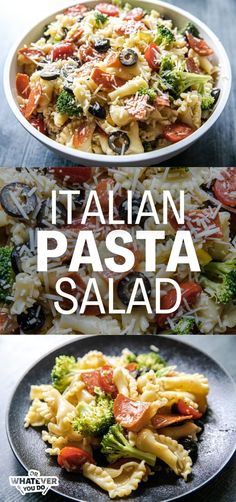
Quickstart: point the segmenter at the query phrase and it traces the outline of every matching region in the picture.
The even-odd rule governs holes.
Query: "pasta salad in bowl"
[[[162,333],[185,334],[214,334],[235,332],[236,322],[235,302],[236,298],[236,198],[236,168],[144,168],[136,170],[132,168],[104,169],[72,167],[68,168],[34,169],[0,169],[0,225],[1,229],[0,258],[0,333],[84,334],[158,334]],[[51,225],[51,199],[52,189],[57,193],[58,228],[66,237],[68,245],[66,252],[61,257],[49,259],[49,267],[47,272],[38,271],[36,237],[38,229],[57,228]],[[118,273],[110,271],[104,263],[112,255],[105,244],[107,233],[118,228],[126,229],[133,237],[131,243],[126,245],[134,257],[134,265],[128,272]],[[156,210],[161,218],[163,212],[162,199],[164,190],[169,190],[177,208],[180,190],[185,190],[185,223],[179,226],[174,216],[170,211],[167,225],[161,222],[157,225],[152,217],[144,214],[149,211],[148,204],[144,208],[144,213],[138,225],[135,220],[145,190],[151,193]],[[180,263],[174,272],[167,272],[167,265],[178,229],[190,231],[201,272],[191,272],[188,263]],[[89,230],[93,233],[98,255],[103,265],[101,272],[95,272],[91,263],[84,263],[77,272],[68,271],[77,238],[82,230]],[[156,279],[168,278],[177,282],[181,290],[181,304],[173,314],[155,313],[155,289]],[[114,194],[114,225],[106,221],[102,225],[97,217],[89,216],[86,223],[81,222],[91,189],[96,193],[106,216],[108,209],[108,189]],[[136,240],[136,230],[165,230],[165,240],[155,242],[155,272],[146,272],[145,265],[146,253],[144,240]],[[151,309],[151,313],[143,306],[135,306],[129,314],[125,309],[129,302],[136,278],[142,279]],[[79,308],[87,291],[89,280],[95,278],[104,306],[103,314],[96,305],[86,307],[85,312],[80,314]],[[66,315],[57,311],[53,302],[58,301],[65,311],[71,309],[71,299],[57,294],[56,282],[65,277],[75,282],[74,291],[66,282],[62,292],[77,300],[78,308],[76,312]],[[67,190],[79,188],[81,192],[74,199],[71,225],[67,224],[65,195],[59,193],[63,188]],[[165,282],[161,291],[161,309],[168,309],[175,304],[176,292]],[[127,190],[133,190],[131,222],[127,220]],[[109,314],[109,298],[113,294],[115,313]],[[109,289],[109,279],[113,279],[113,293]],[[121,217],[125,224],[115,224]],[[94,300],[92,291],[89,299]],[[125,310],[119,314],[119,309]]]
[[[230,68],[227,57],[220,43],[205,25],[183,11],[162,2],[130,4],[119,4],[86,2],[68,8],[42,23],[27,36],[17,48],[17,61],[15,60],[15,81],[10,83],[14,97],[14,112],[17,102],[17,116],[25,127],[43,143],[73,159],[81,159],[85,164],[92,161],[94,165],[105,165],[111,162],[115,165],[137,165],[150,164],[174,155],[192,143],[211,126],[221,112],[227,100],[230,87]],[[5,90],[12,107],[12,100],[9,94],[9,63],[13,72],[11,56],[6,68]]]
[[[25,427],[43,427],[41,439],[47,443],[46,453],[55,457],[60,467],[73,475],[74,482],[81,475],[107,492],[110,498],[120,498],[128,496],[151,477],[162,477],[166,469],[187,482],[197,459],[198,451],[197,441],[205,425],[200,421],[207,409],[207,398],[209,390],[208,379],[202,374],[189,374],[168,365],[156,351],[136,354],[125,348],[119,356],[107,356],[102,352],[94,350],[77,359],[73,356],[63,355],[57,357],[51,371],[51,384],[43,383],[39,385],[31,385],[30,398],[32,402],[25,417]]]

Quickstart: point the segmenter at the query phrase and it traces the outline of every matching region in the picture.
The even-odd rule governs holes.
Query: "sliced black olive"
[[[213,90],[212,88],[211,95],[215,100],[215,104],[216,103],[220,95],[220,89],[218,88],[214,88]]]
[[[32,213],[36,207],[37,203],[37,198],[35,193],[31,193],[33,189],[27,185],[23,183],[18,182],[14,182],[7,185],[1,190],[0,195],[0,203],[5,212],[11,216],[23,219]]]
[[[21,273],[23,271],[22,266],[22,262],[26,256],[29,257],[34,256],[36,253],[37,249],[35,246],[32,250],[29,241],[28,243],[20,244],[15,246],[12,251],[11,256],[11,262],[12,268],[15,274]]]
[[[48,69],[47,67],[40,72],[40,77],[44,80],[48,81],[57,79],[60,75],[60,71],[59,71],[53,67],[48,66]]]
[[[44,325],[45,321],[45,315],[42,306],[36,303],[31,307],[30,308],[26,310],[28,311],[22,313],[17,316],[17,321],[22,331],[26,334],[39,333],[40,328]]]
[[[103,53],[107,52],[110,48],[110,41],[107,39],[97,39],[94,44],[94,48],[97,52],[102,53]]]
[[[89,110],[88,108],[89,113],[96,117],[101,119],[105,119],[106,115],[106,111],[104,107],[97,102],[94,102],[94,103],[90,105]]]
[[[71,94],[75,95],[74,94],[72,85],[67,84],[63,86],[63,89]]]
[[[151,293],[151,285],[149,279],[142,273],[136,272],[132,272],[125,277],[119,281],[117,288],[117,293],[122,303],[127,306],[129,303],[130,299],[136,279],[140,278],[141,279],[143,280],[144,286],[146,290],[147,296],[149,297]],[[142,301],[143,297],[141,289],[139,291],[138,289],[135,299],[135,301]]]
[[[47,199],[42,202],[40,209],[37,215],[37,223],[38,227],[43,228],[47,228],[52,226],[52,217],[51,210],[52,208],[51,199]],[[67,222],[67,212],[65,207],[62,203],[58,201],[57,203],[56,218],[56,227],[60,227],[66,224]]]
[[[139,210],[142,200],[142,198],[135,194],[134,194],[132,198],[132,224],[135,224]],[[126,199],[121,202],[121,203],[118,210],[120,218],[125,221],[126,224],[128,221],[128,203],[127,199]],[[144,207],[144,212],[149,212],[152,210],[147,202]],[[139,224],[143,227],[145,222],[148,217],[149,216],[145,217],[142,217]]]
[[[120,155],[126,153],[126,152],[129,148],[130,144],[130,140],[128,136],[125,132],[120,131],[116,131],[112,133],[111,133],[109,137],[108,138],[108,143],[110,148],[116,153]]]
[[[180,443],[188,453],[194,464],[196,462],[198,455],[198,446],[196,442],[192,439],[188,437],[185,437],[179,440]]]
[[[119,59],[122,65],[127,66],[132,66],[136,64],[138,60],[138,54],[132,49],[126,48],[121,51],[119,55]]]

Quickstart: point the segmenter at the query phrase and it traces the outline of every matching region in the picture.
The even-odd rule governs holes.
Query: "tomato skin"
[[[116,181],[111,178],[104,178],[97,184],[96,189],[100,204],[103,210],[106,211],[109,209],[109,194],[108,192],[113,190]]]
[[[16,86],[17,94],[21,97],[26,99],[29,97],[30,91],[30,80],[28,75],[27,74],[17,73],[16,76]]]
[[[227,205],[231,207],[236,207],[236,196],[232,194],[236,191],[236,167],[232,167],[221,172],[223,179],[217,179],[213,186],[213,191],[216,197],[222,204]]]
[[[62,60],[67,59],[67,58],[72,56],[74,52],[75,48],[73,44],[70,42],[63,42],[55,45],[51,52],[51,56],[53,61]]]
[[[42,117],[35,117],[37,118],[32,118],[29,120],[30,124],[40,132],[43,134],[45,134],[46,131],[44,121]]]
[[[100,378],[99,376],[101,390],[102,389],[105,393],[109,394],[114,397],[117,395],[117,388],[115,384],[113,382],[113,369],[109,365],[105,365],[99,370]]]
[[[22,110],[22,112],[25,118],[28,119],[30,118],[33,113],[37,108],[38,104],[42,94],[42,90],[41,86],[38,85],[37,88],[32,89],[30,92],[27,103]]]
[[[138,363],[132,362],[130,364],[129,362],[126,366],[126,370],[127,368],[129,372],[132,372],[136,370],[138,365],[136,364]]]
[[[198,54],[201,56],[209,56],[215,53],[214,52],[208,45],[205,40],[194,37],[191,33],[187,32],[186,35],[189,46]]]
[[[144,16],[144,12],[142,8],[136,7],[137,8],[133,8],[131,11],[127,12],[124,18],[126,20],[133,20],[137,21],[141,20]]]
[[[114,402],[114,414],[116,421],[122,425],[126,429],[131,431],[138,432],[146,424],[149,419],[150,407],[150,403],[140,401],[136,401],[125,396],[121,394],[118,394]]]
[[[182,140],[186,138],[194,132],[192,128],[187,125],[180,122],[176,122],[173,124],[169,125],[164,129],[163,133],[163,137],[167,140],[173,143],[175,143]]]
[[[95,394],[94,389],[96,387],[100,388],[104,393],[111,394],[114,398],[117,394],[117,389],[113,381],[113,371],[112,367],[106,365],[96,370],[83,372],[81,374],[81,378],[84,382],[87,390],[92,394]]]
[[[96,10],[97,10],[103,14],[107,15],[108,16],[116,17],[119,16],[120,10],[119,12],[119,8],[111,4],[103,2],[100,3],[96,5]]]
[[[81,14],[81,15],[88,11],[88,9],[85,5],[81,4],[79,4],[70,7],[63,12],[64,15],[69,15],[76,16]]]
[[[84,463],[88,462],[94,464],[95,464],[95,460],[93,458],[89,453],[82,449],[77,447],[67,446],[62,449],[59,454],[57,458],[58,464],[63,468],[64,468],[69,472],[79,472]]]
[[[200,285],[190,281],[186,282],[180,283],[181,293],[181,301],[180,306],[184,307],[184,299],[188,302],[189,306],[192,307],[201,293],[202,289]],[[176,301],[176,292],[175,288],[171,288],[161,299],[161,309],[170,309],[175,305]],[[177,311],[170,313],[157,314],[156,319],[158,325],[163,329],[167,323],[168,319],[173,317],[176,315]]]
[[[90,125],[86,122],[84,122],[76,129],[75,130],[72,140],[73,146],[74,148],[78,148],[83,145],[83,144],[88,138],[91,134],[92,130]]]
[[[181,229],[182,230],[189,230],[191,233],[191,228],[192,226],[194,229],[198,228],[200,232],[204,230],[204,226],[197,223],[197,219],[203,217],[205,214],[209,222],[209,226],[214,224],[217,228],[214,234],[210,237],[219,238],[223,237],[223,234],[221,230],[221,226],[219,216],[219,214],[216,215],[215,218],[212,217],[211,212],[208,208],[204,209],[199,209],[185,212],[185,216],[190,221],[191,227],[188,225],[188,220],[182,225],[178,224],[173,213],[169,214],[168,217],[169,222],[175,230]]]
[[[92,71],[91,78],[98,86],[102,85],[104,91],[112,91],[118,87],[124,85],[126,81],[125,80],[121,78],[102,71],[98,68],[96,68]]]
[[[149,65],[151,69],[156,71],[159,70],[160,62],[159,64],[158,57],[160,53],[159,47],[154,43],[151,43],[147,48],[144,54],[144,56]]]
[[[57,180],[58,180],[69,186],[76,184],[76,185],[81,184],[87,181],[91,178],[92,172],[92,168],[90,167],[77,166],[73,167],[54,167],[49,170]]]
[[[183,415],[187,415],[192,416],[193,419],[199,419],[202,417],[202,413],[201,413],[192,407],[188,405],[182,400],[179,400],[177,404],[177,408],[180,414]]]

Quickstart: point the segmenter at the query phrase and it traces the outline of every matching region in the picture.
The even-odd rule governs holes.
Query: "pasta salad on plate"
[[[236,168],[144,168],[102,169],[74,167],[68,168],[34,169],[0,169],[0,224],[1,230],[0,253],[0,333],[5,334],[11,333],[74,334],[158,334],[162,333],[189,334],[199,333],[206,334],[228,333],[235,329],[236,323],[235,301],[236,297],[236,241],[235,237],[236,179]],[[133,223],[120,226],[134,236],[132,243],[128,245],[134,256],[134,267],[126,273],[113,273],[104,265],[102,272],[94,272],[90,263],[82,265],[77,272],[69,272],[68,268],[78,235],[81,230],[92,230],[101,262],[111,255],[105,244],[105,236],[120,225],[101,224],[95,216],[88,217],[86,224],[82,224],[83,210],[91,190],[95,190],[105,215],[108,208],[108,190],[112,190],[114,198],[114,218],[127,220],[127,190],[132,190],[132,221],[135,221],[144,191],[149,189],[161,220],[163,190],[169,190],[177,208],[179,203],[179,190],[185,190],[185,223],[179,228],[190,231],[201,272],[191,272],[188,264],[179,264],[175,273],[166,271],[178,224],[170,211],[167,224],[156,225],[152,216],[145,217],[145,211],[139,225]],[[50,258],[48,272],[37,272],[37,254],[36,237],[38,229],[56,228],[51,225],[51,190],[57,191],[57,227],[67,237],[68,247],[66,252],[61,258]],[[65,294],[75,295],[79,305],[83,298],[90,278],[95,277],[106,310],[102,315],[97,306],[88,306],[82,316],[78,312],[68,315],[59,314],[55,309],[54,302],[59,300],[64,309],[71,309],[71,300],[58,295],[55,288],[57,280],[62,277],[73,279],[76,285],[75,291],[66,283],[63,290]],[[171,314],[156,314],[154,310],[155,300],[155,279],[168,277],[176,281],[181,289],[181,302],[179,308]],[[107,308],[109,301],[108,280],[112,276],[114,284],[114,305],[117,310],[128,305],[133,285],[137,278],[142,278],[153,312],[149,314],[144,306],[135,306],[131,313],[109,314]],[[145,242],[134,238],[137,229],[154,230],[165,230],[165,240],[156,242],[155,248],[156,262],[155,272],[145,272]],[[61,189],[79,188],[81,193],[73,199],[73,213],[71,225],[67,225],[65,194],[58,194]],[[174,305],[176,293],[169,284],[164,283],[161,295],[161,309],[169,309]]]
[[[74,480],[79,479],[79,474],[90,480],[108,493],[110,498],[121,498],[129,495],[138,488],[142,481],[147,482],[150,476],[160,478],[166,470],[187,481],[197,457],[197,441],[204,427],[201,420],[207,409],[207,398],[209,390],[208,378],[198,373],[191,374],[177,370],[175,366],[168,366],[159,354],[155,346],[152,352],[135,354],[128,349],[123,349],[119,356],[108,356],[100,351],[93,350],[78,358],[63,354],[57,357],[51,372],[51,384],[31,385],[30,398],[32,402],[25,417],[25,427],[42,427],[42,440],[48,444],[46,451],[49,455],[56,456],[59,467],[74,474]]]
[[[220,93],[217,83],[219,69],[212,58],[214,51],[201,36],[197,27],[191,22],[178,28],[171,19],[162,16],[156,9],[148,10],[117,2],[116,4],[99,3],[94,7],[79,4],[68,8],[55,16],[54,20],[45,27],[40,38],[20,48],[18,52],[18,72],[16,76],[16,88],[19,106],[24,116],[38,131],[59,143],[81,151],[109,155],[130,155],[157,150],[186,138],[199,128],[211,115]]]

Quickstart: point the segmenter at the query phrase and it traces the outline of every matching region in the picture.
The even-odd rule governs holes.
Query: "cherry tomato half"
[[[192,281],[187,281],[189,282],[184,282],[180,284],[181,292],[181,302],[180,306],[185,307],[185,300],[188,304],[191,308],[195,304],[198,298],[202,291],[201,285],[195,283]],[[176,301],[176,292],[175,288],[171,288],[161,299],[161,309],[171,309],[175,305]],[[157,322],[159,326],[163,328],[166,324],[169,318],[176,316],[176,312],[169,313],[171,314],[165,313],[161,314],[157,314]]]
[[[187,125],[180,122],[176,122],[176,123],[170,125],[165,128],[163,132],[163,137],[167,140],[173,143],[175,143],[182,140],[186,138],[194,132],[192,128]]]
[[[185,403],[183,400],[179,400],[177,404],[177,408],[179,413],[184,416],[189,415],[193,417],[193,419],[199,419],[202,417],[202,413],[201,413],[194,408]]]
[[[67,58],[72,56],[74,52],[75,49],[73,44],[69,42],[64,42],[55,45],[51,52],[51,56],[53,61],[62,60],[67,59]]]
[[[34,117],[36,118],[32,118],[29,120],[30,124],[40,132],[43,134],[45,134],[46,131],[44,121],[42,117]]]
[[[80,471],[84,463],[88,462],[94,464],[95,464],[95,462],[93,458],[89,453],[84,450],[80,448],[69,446],[67,446],[62,449],[59,454],[57,459],[58,463],[61,467],[66,469],[69,472],[76,472]]]
[[[236,207],[236,167],[232,167],[221,171],[221,179],[217,179],[214,184],[213,189],[215,196],[222,204],[227,205],[231,207]]]
[[[70,186],[74,184],[78,185],[83,183],[87,181],[91,178],[92,171],[91,167],[76,166],[74,167],[56,167],[50,168],[50,171],[56,179]]]
[[[145,51],[144,55],[151,69],[156,71],[159,69],[160,63],[159,59],[160,57],[160,52],[159,48],[155,43],[151,43],[147,48]]]

